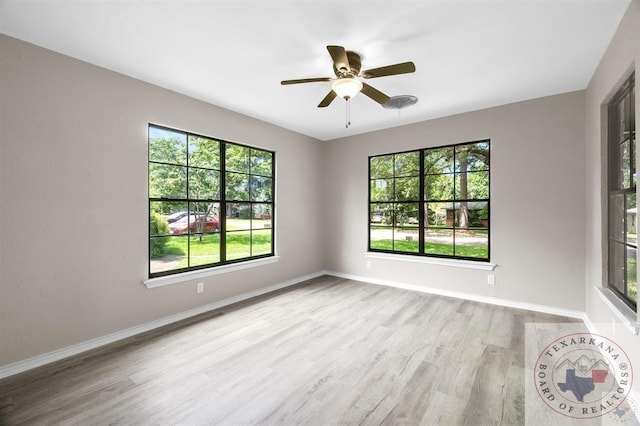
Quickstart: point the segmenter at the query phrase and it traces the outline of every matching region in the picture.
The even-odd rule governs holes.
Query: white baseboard
[[[393,281],[376,279],[370,277],[360,276],[325,270],[323,274],[373,284],[405,289],[420,292],[439,295],[489,304],[533,311],[585,320],[587,319],[586,313],[581,311],[571,310],[543,305],[532,304],[528,303],[497,298],[439,289]]]
[[[30,358],[0,367],[0,379],[20,373],[57,361],[130,337],[182,320],[242,301],[301,283],[308,280],[324,275],[324,271],[320,271],[256,290],[228,298],[173,315],[113,333]]]

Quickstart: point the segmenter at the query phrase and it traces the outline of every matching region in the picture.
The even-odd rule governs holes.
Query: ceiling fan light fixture
[[[362,82],[356,79],[352,78],[341,78],[333,82],[332,86],[332,90],[340,97],[346,100],[352,98],[358,94],[362,90],[363,86]]]

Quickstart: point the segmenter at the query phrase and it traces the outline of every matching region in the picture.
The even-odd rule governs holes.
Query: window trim
[[[220,262],[193,266],[151,273],[151,243],[152,237],[150,219],[147,235],[148,242],[147,263],[147,278],[143,283],[148,287],[157,287],[152,282],[169,277],[183,277],[176,280],[166,280],[177,282],[196,278],[187,278],[192,272],[202,272],[203,276],[216,275],[215,269],[220,269],[221,273],[244,268],[236,266],[250,262],[263,264],[272,262],[266,260],[277,258],[275,250],[276,246],[275,212],[276,202],[276,152],[271,150],[200,134],[163,125],[149,122],[147,126],[147,197],[148,203],[147,216],[149,220],[151,213],[151,203],[156,202],[185,202],[188,206],[196,200],[190,197],[188,183],[189,160],[188,143],[189,137],[203,138],[215,141],[219,143],[220,162],[219,167],[220,181],[219,200],[211,200],[219,204],[218,227],[220,235]],[[152,161],[150,157],[149,131],[151,127],[178,133],[183,133],[187,139],[187,160],[184,166],[186,170],[186,199],[171,198],[151,197],[149,184],[150,164],[163,164],[162,162]],[[221,214],[226,211],[227,204],[247,203],[251,206],[255,204],[271,204],[271,243],[270,252],[237,259],[223,260],[223,254],[226,246],[226,217]],[[271,201],[236,200],[227,200],[226,189],[226,151],[228,144],[271,154]],[[192,234],[185,234],[182,238],[190,239]],[[253,176],[250,171],[246,175]],[[253,217],[253,209],[251,209],[251,217]],[[254,228],[246,231],[253,232]]]
[[[367,209],[368,213],[367,224],[367,254],[384,254],[392,256],[407,256],[425,259],[440,259],[448,264],[452,261],[478,262],[490,265],[494,265],[491,261],[491,167],[491,138],[486,138],[478,140],[402,151],[368,156],[368,190]],[[487,171],[489,196],[485,199],[455,199],[455,193],[453,200],[431,200],[430,202],[450,202],[454,203],[467,202],[487,202],[488,224],[486,228],[487,232],[487,258],[426,253],[424,249],[425,243],[424,227],[420,225],[424,222],[424,206],[427,201],[424,188],[425,176],[424,157],[426,152],[446,148],[454,148],[486,142],[489,146],[487,158],[488,169]],[[419,152],[419,170],[418,175],[420,179],[419,186],[419,201],[408,201],[408,203],[418,203],[418,236],[419,242],[418,252],[405,252],[371,248],[372,204],[379,203],[398,203],[398,201],[378,202],[371,202],[371,162],[372,158],[410,153]],[[455,178],[459,173],[455,171],[455,162],[454,169],[450,174]],[[455,225],[451,227],[455,235]],[[390,179],[396,179],[395,175]],[[454,237],[454,248],[455,246],[455,236]]]
[[[239,262],[201,269],[194,270],[156,277],[147,279],[142,282],[147,288],[153,288],[193,281],[213,276],[262,266],[273,263],[279,262],[280,256],[275,255],[258,259],[251,259]]]
[[[369,251],[364,254],[365,258],[373,259],[399,261],[442,266],[481,270],[492,271],[497,267],[497,264],[487,261],[475,259],[476,260],[471,260],[456,258],[447,258],[432,256],[416,256],[415,254],[400,252],[393,252],[393,253]]]
[[[613,182],[617,180],[613,173],[618,174],[621,168],[618,164],[614,171],[613,162],[620,163],[619,154],[613,160],[613,151],[614,145],[619,143],[619,139],[614,141],[618,134],[617,128],[619,124],[619,117],[616,111],[620,101],[624,100],[629,94],[634,92],[635,86],[635,72],[631,72],[616,89],[614,93],[604,104],[605,117],[603,121],[606,126],[605,146],[606,158],[605,165],[606,169],[604,186],[606,203],[604,211],[605,215],[605,234],[606,249],[603,263],[606,273],[604,278],[603,287],[608,293],[602,293],[616,298],[633,312],[637,312],[637,304],[626,295],[627,283],[626,272],[624,275],[625,295],[612,283],[610,267],[612,238],[611,233],[611,196],[616,195],[622,195],[624,200],[623,210],[626,209],[626,195],[631,194],[637,194],[638,186],[628,188],[613,188]],[[637,172],[637,142],[635,148],[630,156],[630,177]],[[626,243],[626,229],[624,229],[625,240],[622,244],[626,251],[627,247],[632,245]],[[637,140],[636,124],[634,115],[634,135],[633,140]],[[639,248],[636,241],[636,262]],[[635,115],[635,98],[634,103],[634,113]]]

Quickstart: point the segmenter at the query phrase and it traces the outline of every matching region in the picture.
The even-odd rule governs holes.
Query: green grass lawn
[[[195,266],[220,262],[220,233],[203,235],[200,241],[197,236],[177,236],[168,238],[165,248],[165,255],[170,255],[178,257],[180,262],[174,269],[185,268],[189,266]],[[253,244],[251,244],[251,231],[231,232],[227,233],[226,244],[226,255],[228,260],[239,259],[256,255],[267,254],[271,252],[271,230],[253,230]],[[191,257],[190,263],[187,254]]]
[[[410,242],[402,240],[395,241],[395,247],[393,240],[389,239],[371,241],[371,249],[392,250],[411,253],[417,253],[419,247],[417,241]],[[455,256],[469,257],[485,259],[488,257],[488,248],[484,246],[456,245]],[[428,254],[453,255],[453,247],[449,244],[444,244],[428,242],[425,245],[425,252]]]

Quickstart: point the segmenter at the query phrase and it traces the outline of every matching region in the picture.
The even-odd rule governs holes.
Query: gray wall
[[[584,311],[584,181],[585,175],[584,152],[584,92],[573,92],[449,117],[328,142],[324,151],[326,168],[323,178],[324,203],[326,207],[325,228],[331,229],[332,238],[325,247],[326,269],[344,273],[468,294]],[[495,288],[487,285],[487,272],[448,266],[420,264],[395,260],[372,260],[371,269],[366,268],[367,228],[368,156],[378,154],[485,139],[491,138],[491,261],[497,264]]]
[[[0,121],[1,137],[0,158],[0,366],[128,328],[212,302],[319,271],[323,266],[320,221],[319,184],[321,143],[317,141],[73,59],[0,35]],[[281,258],[279,263],[205,279],[205,292],[197,296],[194,282],[151,289],[142,286],[148,267],[147,168],[147,123],[157,123],[277,151],[277,251]]]
[[[606,226],[603,222],[606,205],[605,200],[606,189],[604,176],[606,156],[604,151],[605,131],[602,126],[604,114],[603,107],[631,69],[635,67],[636,75],[635,101],[636,107],[636,127],[640,121],[640,90],[638,90],[640,55],[640,0],[633,0],[587,88],[586,95],[586,166],[589,171],[586,182],[586,274],[585,286],[587,315],[597,328],[598,332],[607,336],[627,348],[637,375],[640,367],[640,337],[636,336],[625,326],[621,324],[614,312],[601,298],[596,288],[603,285],[603,255],[606,245]],[[640,397],[640,381],[635,380],[634,390]]]

